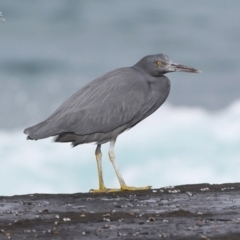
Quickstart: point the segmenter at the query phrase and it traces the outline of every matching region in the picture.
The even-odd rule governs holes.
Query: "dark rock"
[[[98,194],[86,193],[64,194],[36,194],[6,197],[0,197],[0,239],[33,239],[37,238],[42,239],[140,239],[202,239],[221,240],[232,239],[240,240],[240,183],[214,185],[204,184],[187,185],[143,191],[106,193]]]

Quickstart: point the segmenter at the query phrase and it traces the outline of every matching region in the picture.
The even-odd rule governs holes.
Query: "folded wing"
[[[147,85],[138,79],[143,77],[131,68],[121,68],[123,69],[118,69],[104,75],[91,82],[77,92],[68,99],[48,118],[44,121],[38,124],[24,130],[24,133],[27,134],[30,139],[35,139],[35,140],[57,135],[61,133],[70,132],[80,135],[86,135],[96,133],[106,133],[131,122],[141,111],[142,106],[145,104],[147,96]]]

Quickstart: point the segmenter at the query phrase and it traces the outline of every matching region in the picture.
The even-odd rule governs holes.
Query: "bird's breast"
[[[152,81],[149,82],[149,86],[151,94],[152,103],[158,108],[159,107],[164,103],[168,96],[170,91],[170,86],[171,86],[170,82],[168,78],[164,76],[162,76],[157,78],[156,78]]]

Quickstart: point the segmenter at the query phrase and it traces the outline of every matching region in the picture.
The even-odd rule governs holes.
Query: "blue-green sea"
[[[167,75],[171,82],[171,92],[165,104],[155,113],[132,129],[119,136],[116,146],[116,157],[126,183],[133,186],[150,185],[154,187],[205,182],[211,183],[240,182],[240,13],[240,1],[234,0],[225,1],[213,0],[192,1],[188,0],[171,1],[159,1],[155,0],[143,1],[136,0],[128,1],[47,0],[37,1],[26,0],[22,1],[13,0],[0,2],[0,12],[5,20],[0,22],[0,195],[11,195],[37,192],[42,193],[85,192],[98,186],[94,144],[82,145],[72,149],[69,144],[52,143],[50,139],[35,141],[26,141],[26,136],[22,133],[24,128],[44,120],[67,98],[86,83],[113,69],[133,65],[147,54],[166,53],[172,61],[202,70],[202,74],[171,73]],[[108,157],[108,143],[103,146],[103,164],[104,177],[107,187],[118,187],[118,182]]]

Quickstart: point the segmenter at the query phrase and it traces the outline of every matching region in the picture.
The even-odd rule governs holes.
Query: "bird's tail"
[[[49,123],[45,121],[42,122],[33,126],[29,127],[24,130],[24,134],[28,135],[27,138],[27,139],[32,140],[36,140],[46,138],[55,135],[54,132],[53,128],[51,127],[51,123]]]

